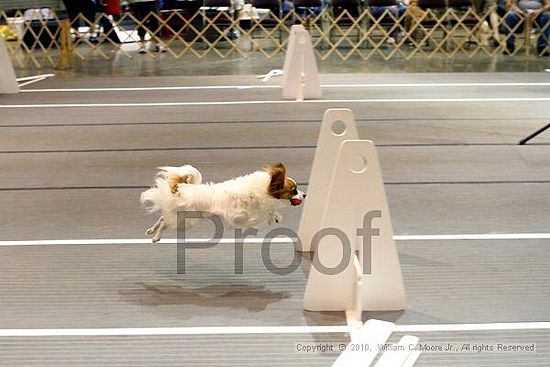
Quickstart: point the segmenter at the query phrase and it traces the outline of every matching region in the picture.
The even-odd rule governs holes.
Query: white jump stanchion
[[[413,367],[420,354],[416,347],[419,341],[418,337],[407,335],[403,336],[396,345],[388,344],[387,341],[391,335],[395,327],[395,323],[372,319],[364,323],[357,333],[352,338],[350,342],[331,367],[369,367],[380,353],[380,356],[374,367]]]
[[[420,354],[416,350],[419,340],[416,336],[407,335],[402,337],[396,345],[397,348],[386,350],[378,360],[374,367],[395,367],[399,366],[403,367],[406,363],[407,366],[413,366]]]
[[[320,81],[317,65],[314,54],[310,33],[301,25],[293,25],[291,29],[288,44],[287,52],[285,56],[283,71],[282,94],[284,99],[295,99],[299,100],[308,99],[317,99],[322,97]]]
[[[327,200],[324,210],[318,215],[322,216],[321,225],[312,242],[312,249],[315,253],[304,296],[304,306],[307,311],[354,311],[360,302],[363,311],[386,310],[401,310],[405,308],[405,293],[397,250],[393,237],[393,231],[378,158],[374,144],[367,140],[347,140],[341,143],[331,181],[327,188]],[[362,274],[358,274],[354,256],[358,257]],[[356,301],[359,296],[362,302]]]
[[[317,142],[317,146],[314,157],[307,192],[307,200],[305,200],[299,226],[298,235],[300,239],[301,247],[299,250],[306,252],[311,250],[311,241],[316,232],[321,228],[321,214],[326,206],[327,192],[327,186],[335,168],[337,153],[341,144],[345,140],[353,140],[358,139],[358,134],[352,110],[348,109],[328,109],[324,114]]]
[[[19,88],[17,83],[16,76],[8,51],[4,38],[0,35],[0,94],[14,94],[19,93]]]
[[[364,325],[358,335],[354,338],[351,341],[344,352],[343,351],[331,367],[359,367],[370,366],[378,354],[378,346],[385,343],[391,335],[395,326],[395,323],[377,320],[368,320]]]
[[[401,367],[413,367],[417,361],[421,354],[421,351],[419,350],[413,350],[408,356],[408,357],[402,365]]]

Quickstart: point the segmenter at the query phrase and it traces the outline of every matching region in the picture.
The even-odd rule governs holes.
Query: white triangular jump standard
[[[294,99],[298,100],[311,99],[317,99],[322,97],[319,74],[313,50],[310,33],[301,25],[292,25],[290,33],[287,51],[285,57],[283,70],[282,94],[284,99]]]
[[[19,93],[19,88],[17,83],[16,76],[8,51],[4,38],[0,35],[0,94],[14,94]]]
[[[337,153],[342,142],[346,140],[353,140],[358,139],[358,135],[353,113],[350,109],[340,108],[326,110],[323,117],[309,180],[307,195],[300,220],[298,236],[301,241],[301,251],[311,251],[311,241],[316,232],[321,228],[321,214],[325,208],[327,196],[327,186],[333,173],[336,162]]]
[[[313,170],[310,182],[314,187],[318,185],[325,187],[323,209],[314,214],[320,217],[317,228],[300,228],[299,233],[305,233],[312,237],[310,250],[315,252],[304,297],[304,306],[307,311],[345,311],[360,321],[361,311],[386,310],[401,310],[405,308],[405,293],[397,250],[393,237],[393,230],[376,149],[371,140],[345,140],[340,143],[339,149],[331,153],[336,156],[331,173],[324,177],[314,175]],[[315,158],[316,162],[323,157],[330,157],[331,152],[325,147],[335,145],[333,140],[332,144],[319,145]],[[336,138],[322,128],[319,142]],[[308,201],[314,201],[316,193],[314,191],[311,198],[308,194]]]

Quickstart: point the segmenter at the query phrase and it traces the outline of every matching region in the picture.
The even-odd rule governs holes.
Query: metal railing
[[[529,18],[521,18],[513,28],[507,25],[506,16],[498,18],[500,33],[496,45],[490,41],[491,33],[487,21],[489,14],[478,15],[472,8],[420,9],[412,4],[401,17],[386,10],[381,16],[375,17],[367,8],[358,14],[345,10],[337,13],[325,8],[317,12],[304,13],[293,11],[280,15],[267,11],[256,10],[248,13],[202,8],[192,15],[181,11],[165,11],[159,15],[152,13],[140,20],[129,12],[116,19],[106,14],[99,14],[93,22],[81,16],[71,22],[52,13],[51,19],[36,18],[31,20],[18,13],[8,18],[5,13],[0,13],[0,33],[8,38],[9,51],[15,65],[37,67],[71,67],[76,59],[85,60],[98,57],[109,59],[122,54],[129,58],[137,57],[137,28],[142,27],[146,29],[150,41],[159,42],[164,46],[169,56],[178,59],[190,54],[200,58],[213,54],[223,59],[235,55],[246,57],[258,53],[270,58],[284,53],[291,25],[301,23],[311,32],[315,51],[321,60],[333,57],[343,60],[355,57],[366,60],[373,57],[409,59],[416,56],[427,58],[438,57],[452,58],[458,55],[488,57],[506,52],[506,39],[514,34],[519,42],[512,54],[528,56],[534,54],[532,50],[535,37],[540,36],[549,25],[541,29]],[[151,29],[148,21],[153,17],[158,21],[158,29]],[[146,55],[157,58],[159,53],[146,49]]]

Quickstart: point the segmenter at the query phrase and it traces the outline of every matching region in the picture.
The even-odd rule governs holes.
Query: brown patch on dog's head
[[[172,194],[176,194],[178,191],[179,184],[186,183],[190,183],[190,182],[193,178],[189,175],[185,175],[181,176],[176,174],[169,174],[167,178],[167,182],[171,190]]]
[[[289,200],[297,194],[297,184],[295,180],[289,177],[286,177],[286,167],[282,163],[278,163],[278,164],[266,167],[266,171],[270,174],[271,178],[268,189],[268,194],[273,197],[277,199],[285,199]]]

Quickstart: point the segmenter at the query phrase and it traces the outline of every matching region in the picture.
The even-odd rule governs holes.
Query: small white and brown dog
[[[219,183],[212,183],[202,184],[202,175],[194,166],[186,165],[179,167],[160,167],[154,186],[141,194],[141,202],[149,213],[160,212],[161,216],[155,224],[145,232],[152,236],[152,243],[158,242],[166,228],[176,229],[178,224],[177,213],[183,211],[203,212],[216,215],[225,221],[228,225],[238,228],[253,228],[265,223],[272,224],[281,221],[281,216],[277,211],[288,202],[293,206],[300,205],[307,195],[298,190],[296,180],[286,176],[286,167],[281,163],[272,166],[267,166],[263,171],[259,171]],[[195,223],[191,220],[185,223],[187,228]]]

